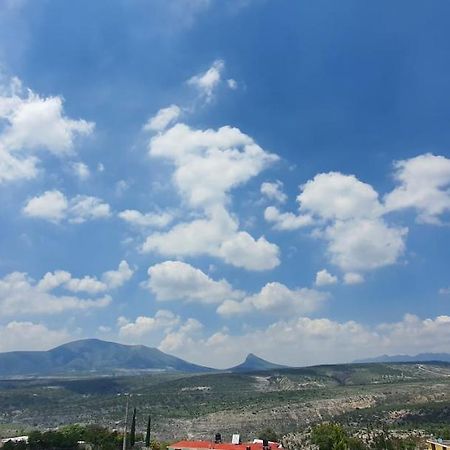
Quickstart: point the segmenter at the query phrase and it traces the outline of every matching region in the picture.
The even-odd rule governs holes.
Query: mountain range
[[[20,351],[0,353],[0,376],[21,375],[40,375],[94,372],[100,373],[111,372],[119,370],[128,371],[157,370],[163,371],[200,372],[212,371],[213,369],[189,363],[181,359],[167,354],[157,349],[139,345],[126,345],[94,339],[88,339],[71,342],[46,351]]]
[[[120,372],[164,371],[170,372],[201,373],[219,371],[212,368],[194,364],[177,357],[165,353],[155,348],[139,345],[127,345],[95,339],[87,339],[70,342],[47,351],[19,351],[0,353],[0,377],[23,376],[71,375],[84,374],[108,374]],[[414,356],[408,355],[381,356],[353,361],[357,363],[385,363],[408,362],[424,362],[437,361],[450,362],[450,353],[422,353]],[[242,363],[224,371],[238,373],[281,369],[289,367],[270,362],[250,353]]]
[[[0,353],[0,376],[37,376],[81,374],[91,373],[104,374],[118,372],[164,371],[173,371],[193,373],[211,372],[217,370],[191,363],[153,348],[142,345],[127,345],[95,339],[87,339],[70,342],[47,351],[17,351]],[[284,367],[264,360],[250,353],[243,363],[227,370],[231,372],[247,372],[280,368]]]
[[[421,353],[413,356],[411,355],[383,355],[376,357],[372,358],[362,359],[354,361],[356,363],[383,363],[406,362],[434,362],[439,361],[446,362],[450,362],[450,353]]]

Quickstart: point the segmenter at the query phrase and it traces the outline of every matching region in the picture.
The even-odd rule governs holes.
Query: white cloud
[[[217,312],[222,315],[228,316],[238,314],[247,314],[255,311],[280,315],[303,314],[310,313],[316,311],[328,297],[327,293],[314,290],[315,289],[301,288],[292,290],[280,283],[276,282],[266,283],[259,293],[245,297],[242,301],[230,300],[226,300],[218,307]]]
[[[4,125],[0,134],[0,182],[10,181],[18,179],[31,179],[37,175],[37,167],[39,160],[35,153],[44,150],[58,156],[64,156],[72,154],[76,137],[91,134],[94,128],[94,124],[83,120],[73,120],[64,115],[62,98],[58,96],[54,97],[41,97],[30,90],[24,90],[19,79],[13,77],[7,85],[0,85],[0,120]]]
[[[317,272],[315,282],[316,286],[323,286],[335,284],[338,282],[338,278],[335,276],[331,274],[325,269],[324,269]]]
[[[139,211],[135,210],[125,210],[117,214],[121,219],[130,224],[138,227],[147,228],[163,228],[170,224],[174,218],[173,214],[168,212],[154,213],[146,213],[144,214]]]
[[[86,276],[80,279],[74,278],[69,279],[64,285],[66,289],[72,292],[85,292],[89,293],[94,294],[105,291],[108,288],[105,284],[93,277]]]
[[[238,88],[238,83],[233,79],[231,78],[227,80],[227,84],[230,89],[235,90]]]
[[[336,172],[317,174],[313,179],[301,186],[301,191],[298,197],[300,215],[296,216],[292,213],[280,213],[276,207],[268,207],[265,212],[265,217],[267,221],[274,223],[277,229],[291,230],[307,225],[313,225],[313,236],[323,239],[327,242],[327,252],[331,262],[346,272],[355,272],[371,270],[396,263],[404,252],[405,248],[404,240],[408,230],[404,228],[389,226],[382,216],[384,212],[383,206],[379,201],[377,192],[369,185],[362,182],[352,175],[346,175]]]
[[[441,295],[450,295],[450,287],[446,287],[448,288],[440,288],[438,292]]]
[[[119,335],[123,338],[130,339],[138,339],[149,335],[157,331],[163,330],[168,332],[180,323],[180,317],[167,310],[158,310],[154,317],[144,316],[138,316],[134,322],[124,322],[123,317],[120,323]]]
[[[4,316],[18,315],[25,316],[33,316],[39,314],[55,314],[70,310],[85,310],[105,307],[112,301],[108,295],[101,298],[91,299],[79,298],[75,296],[53,294],[51,284],[47,283],[40,284],[28,277],[26,273],[14,272],[0,278],[0,308]]]
[[[69,221],[75,223],[83,223],[89,220],[94,220],[109,217],[111,213],[109,205],[97,197],[78,195],[70,201],[69,215],[70,213]]]
[[[190,85],[195,87],[199,92],[202,97],[204,97],[207,102],[211,101],[213,97],[215,88],[219,85],[222,79],[222,73],[225,67],[225,62],[219,59],[214,61],[211,67],[205,72],[194,76],[190,78],[187,82]]]
[[[37,284],[38,289],[45,292],[49,291],[61,286],[72,292],[86,292],[92,294],[96,294],[120,287],[131,278],[134,272],[125,260],[121,260],[117,270],[112,270],[104,272],[99,281],[96,277],[86,276],[82,278],[74,278],[69,272],[60,270],[53,272],[47,272]]]
[[[159,345],[159,350],[166,352],[173,352],[179,350],[183,348],[187,345],[189,346],[195,343],[195,339],[199,334],[203,328],[203,324],[196,319],[190,317],[180,328],[167,334],[166,335]]]
[[[144,130],[149,131],[162,131],[178,119],[181,113],[181,108],[174,104],[173,104],[168,107],[160,109],[155,116],[151,117],[148,122],[144,126]]]
[[[68,201],[64,194],[56,190],[43,192],[45,193],[40,196],[34,197],[29,200],[23,209],[23,213],[27,216],[47,220],[53,222],[59,222],[65,218],[68,208]]]
[[[144,252],[156,251],[165,256],[176,256],[174,257],[205,255],[217,257],[232,265],[250,270],[265,270],[275,268],[279,263],[279,250],[277,246],[269,242],[263,237],[255,240],[248,232],[238,231],[238,224],[223,208],[216,208],[208,219],[198,219],[191,222],[178,224],[166,233],[154,233],[147,238],[142,248]]]
[[[90,172],[89,168],[85,163],[81,162],[75,162],[71,164],[71,166],[72,170],[75,175],[76,176],[82,181],[86,180],[90,176]]]
[[[216,332],[208,336],[199,327],[194,331],[173,337],[170,341],[171,345],[160,348],[170,350],[175,354],[196,363],[222,368],[230,367],[241,361],[249,351],[277,363],[299,366],[326,363],[343,363],[356,359],[377,356],[384,354],[416,354],[422,352],[446,352],[450,343],[450,316],[423,319],[407,314],[402,320],[370,327],[353,321],[339,322],[324,318],[311,318],[294,316],[290,319],[277,321],[266,327],[257,329],[251,329],[240,335],[231,335],[225,331]]]
[[[373,219],[360,219],[358,220],[338,221],[326,228],[323,235],[328,240],[328,252],[333,263],[345,271],[360,271],[371,270],[396,263],[405,250],[404,238],[407,233],[407,228],[400,228],[388,227],[383,220]]]
[[[72,223],[82,223],[88,220],[92,220],[109,217],[110,215],[110,206],[97,197],[78,195],[69,200],[66,197],[63,193],[57,190],[45,191],[42,195],[29,199],[23,209],[23,212],[26,216],[50,221],[55,223],[67,220]]]
[[[364,278],[361,274],[354,272],[349,272],[344,274],[344,284],[350,285],[359,284],[364,282]]]
[[[416,209],[418,214],[417,218],[418,222],[433,224],[440,224],[442,215],[450,210],[450,159],[440,156],[436,156],[430,153],[426,153],[410,159],[398,161],[394,164],[395,172],[394,176],[399,185],[391,192],[385,196],[385,202],[387,211],[394,211],[409,208]]]
[[[70,336],[66,330],[53,330],[42,324],[25,321],[12,321],[4,325],[0,325],[0,352],[15,351],[47,350],[70,340]]]
[[[214,280],[200,270],[186,263],[177,261],[168,261],[154,265],[148,269],[149,279],[145,285],[155,294],[156,299],[160,301],[175,300],[182,300],[190,302],[211,303],[219,303],[227,299],[241,298],[245,293],[233,289],[231,285],[224,279],[217,281]]]
[[[109,289],[112,289],[120,287],[131,278],[134,273],[134,270],[130,268],[129,264],[123,259],[119,264],[117,270],[111,270],[103,273],[102,277],[102,281],[106,284]]]
[[[270,206],[265,209],[264,213],[264,217],[267,222],[274,224],[274,228],[278,230],[285,230],[287,231],[294,230],[308,226],[313,224],[313,218],[309,215],[296,215],[290,212],[284,213],[280,212],[279,209],[273,206]]]
[[[275,182],[265,182],[261,184],[260,191],[264,196],[271,200],[274,200],[283,203],[287,201],[287,195],[283,191],[283,183],[277,179]]]
[[[301,187],[301,192],[298,197],[301,212],[311,214],[321,219],[342,220],[346,220],[358,218],[374,218],[379,217],[382,212],[382,207],[379,201],[377,192],[369,185],[360,181],[354,175],[346,175],[336,172],[322,173],[317,175]]]
[[[205,208],[225,203],[230,190],[243,184],[279,159],[276,155],[266,152],[249,137],[238,129],[227,126],[222,127],[217,130],[196,130],[180,123],[161,134],[155,136],[150,140],[149,151],[151,156],[170,160],[176,168],[172,178],[175,185],[180,193],[190,206],[197,208]]]
[[[220,258],[230,264],[252,270],[264,270],[272,268],[279,264],[278,247],[266,240],[263,236],[256,239],[246,232],[240,231],[238,222],[225,208],[230,201],[229,194],[231,190],[245,183],[277,160],[277,156],[266,152],[249,137],[237,129],[226,126],[216,130],[194,130],[183,124],[178,124],[170,129],[152,138],[149,147],[151,156],[169,159],[175,167],[172,179],[174,184],[187,206],[202,213],[204,217],[190,222],[179,223],[166,233],[154,233],[149,236],[142,247],[144,252],[156,251],[165,256],[191,256],[204,254]]]

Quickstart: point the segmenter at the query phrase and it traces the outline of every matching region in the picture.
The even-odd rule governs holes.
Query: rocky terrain
[[[40,378],[0,381],[0,429],[35,427],[42,429],[75,423],[97,423],[113,428],[121,427],[124,414],[126,393],[131,394],[131,404],[138,409],[137,428],[143,432],[147,415],[152,414],[154,436],[163,440],[186,438],[209,439],[214,432],[221,432],[226,439],[238,431],[244,439],[251,439],[262,429],[269,427],[282,435],[302,432],[313,424],[334,419],[361,429],[370,425],[405,427],[415,424],[444,423],[450,419],[450,363],[380,363],[375,364],[329,365],[295,369],[288,368],[246,373],[210,373],[202,374],[158,373],[133,376],[67,378]]]

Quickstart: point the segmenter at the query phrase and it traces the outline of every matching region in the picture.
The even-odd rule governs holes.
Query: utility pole
[[[127,425],[128,417],[129,399],[129,395],[127,395],[126,409],[125,416],[124,432],[123,439],[123,450],[126,450],[127,446]]]

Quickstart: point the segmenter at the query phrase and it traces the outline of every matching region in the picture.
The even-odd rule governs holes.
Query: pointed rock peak
[[[236,366],[229,369],[230,371],[235,372],[243,372],[250,371],[267,370],[281,368],[285,368],[286,366],[275,364],[261,358],[250,352],[242,363]]]

